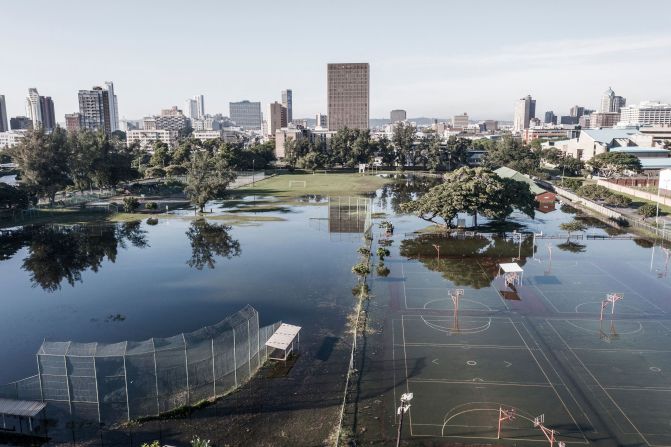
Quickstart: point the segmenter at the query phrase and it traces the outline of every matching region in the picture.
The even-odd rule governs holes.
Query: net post
[[[43,385],[42,380],[42,375],[40,363],[40,356],[39,351],[37,355],[36,353],[36,357],[38,372],[38,379],[40,390],[40,397],[41,401],[44,401]],[[18,394],[18,383],[17,386],[17,398],[19,397]]]
[[[251,348],[250,327],[250,321],[251,320],[247,319],[248,343],[248,362],[249,378],[250,380],[252,376],[251,363]]]
[[[72,415],[72,402],[70,388],[70,382],[68,373],[67,362],[67,353],[69,350],[70,346],[72,342],[70,340],[63,356],[63,357],[65,372],[65,380],[68,393],[68,401],[70,414]]]
[[[237,375],[237,366],[236,343],[235,328],[231,326],[233,335],[233,347],[234,367],[234,375],[235,387],[237,388],[238,384]]]
[[[126,362],[127,344],[127,340],[124,345],[124,352],[122,357],[123,359],[124,376],[125,386],[126,401],[127,407],[127,420],[130,421],[130,408],[129,401],[128,384],[127,373]]]
[[[257,311],[256,314],[256,322],[257,342],[257,356],[258,366],[260,369],[261,365],[261,361],[260,344],[261,335],[260,334],[259,315]]]
[[[155,347],[154,338],[151,338],[154,365],[155,383],[156,400],[157,410],[156,414],[157,416],[161,413],[160,412],[159,391],[158,384],[157,361],[156,363],[156,351]]]
[[[102,422],[101,419],[100,403],[99,394],[99,387],[97,377],[96,357],[97,349],[97,344],[99,343],[95,343],[96,347],[95,352],[93,356],[92,355],[93,362],[94,380],[96,388],[96,398],[98,414],[98,423]]]
[[[185,367],[186,375],[186,389],[187,393],[186,397],[187,399],[186,404],[189,405],[190,401],[190,391],[189,380],[188,359],[187,346],[185,336],[183,332],[182,335],[184,346]]]
[[[212,336],[211,341],[211,346],[212,364],[213,384],[213,398],[216,398],[216,381],[215,360],[214,343],[214,339]]]

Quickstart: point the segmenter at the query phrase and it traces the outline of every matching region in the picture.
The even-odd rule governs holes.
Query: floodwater
[[[306,205],[296,204],[253,215],[248,209],[235,215],[260,216],[269,220],[228,226],[215,219],[222,209],[230,210],[234,205],[213,203],[215,218],[204,222],[177,216],[161,218],[153,225],[142,222],[75,227],[53,226],[29,228],[0,239],[0,384],[36,374],[36,353],[43,339],[55,341],[110,342],[169,336],[215,323],[249,303],[259,311],[261,326],[280,321],[306,326],[324,318],[342,322],[352,303],[351,289],[356,281],[349,269],[357,258],[356,248],[361,244],[361,234],[330,234],[326,225],[318,225],[328,215],[325,199],[304,198]],[[258,198],[250,197],[241,200],[254,204]]]

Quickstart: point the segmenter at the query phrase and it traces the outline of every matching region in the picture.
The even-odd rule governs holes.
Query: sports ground
[[[383,389],[375,381],[385,380],[389,387],[379,413],[388,417],[387,438],[394,436],[399,417],[394,413],[402,393],[412,392],[414,396],[404,422],[403,440],[424,445],[446,445],[450,443],[517,445],[550,445],[548,437],[554,436],[554,445],[634,445],[671,446],[671,284],[668,277],[668,258],[660,248],[643,250],[630,240],[591,241],[584,252],[561,251],[556,246],[563,241],[536,241],[536,252],[520,259],[498,257],[495,262],[519,262],[524,271],[520,285],[510,286],[492,270],[493,260],[477,256],[459,260],[472,269],[480,268],[489,285],[482,287],[477,279],[462,281],[449,270],[455,265],[449,254],[451,241],[438,242],[444,259],[425,259],[437,255],[426,251],[416,256],[399,256],[386,262],[394,274],[376,281],[374,290],[390,303],[372,311],[384,320],[384,354],[373,354],[363,375],[363,402],[358,405],[364,409],[374,393]],[[359,425],[371,424],[370,417],[363,410]],[[463,289],[455,312],[455,301],[451,297],[457,289]],[[615,292],[621,298],[612,303],[606,299]]]

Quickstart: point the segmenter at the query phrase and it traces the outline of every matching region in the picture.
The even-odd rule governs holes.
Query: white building
[[[671,126],[671,105],[658,102],[645,101],[637,105],[632,105],[620,108],[620,125],[642,125],[665,126]]]
[[[40,96],[36,88],[29,88],[29,92],[26,98],[26,114],[28,118],[32,121],[34,130],[42,127],[43,122],[41,101]]]
[[[517,101],[515,108],[513,128],[513,131],[519,132],[529,128],[530,120],[535,117],[535,111],[536,101],[529,95]]]
[[[151,148],[155,141],[160,141],[166,144],[171,148],[175,147],[177,142],[178,132],[170,130],[131,130],[127,132],[127,145],[130,146],[135,143],[138,143],[141,149],[147,150]]]
[[[0,149],[13,147],[20,143],[20,142],[25,136],[25,130],[11,130],[13,131],[0,132]]]
[[[614,91],[610,87],[602,96],[600,105],[599,112],[606,113],[619,113],[621,108],[625,106],[627,100],[621,96],[615,95]]]
[[[119,123],[118,106],[117,97],[114,91],[113,81],[106,81],[104,84],[109,96],[109,106],[110,128],[111,132],[119,130]]]

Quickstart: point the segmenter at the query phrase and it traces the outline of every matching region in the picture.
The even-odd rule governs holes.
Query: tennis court
[[[527,445],[549,444],[546,437],[533,420],[543,414],[544,427],[554,432],[555,439],[568,445],[589,444],[600,440],[606,445],[671,445],[671,370],[670,321],[671,285],[659,273],[665,269],[663,256],[649,264],[633,255],[617,265],[608,259],[613,251],[625,250],[632,241],[593,242],[588,246],[595,256],[555,251],[553,260],[552,248],[520,261],[524,270],[523,283],[513,289],[492,274],[491,262],[465,260],[471,270],[481,264],[481,270],[472,274],[486,276],[488,286],[479,278],[463,281],[449,269],[460,268],[453,262],[444,260],[447,270],[427,259],[405,259],[397,263],[401,307],[391,320],[394,370],[399,376],[392,396],[396,404],[402,392],[415,394],[406,420],[409,437],[436,437],[454,441]],[[513,411],[514,418],[503,418],[499,431],[500,410]],[[457,300],[453,297],[457,289],[464,290]]]

